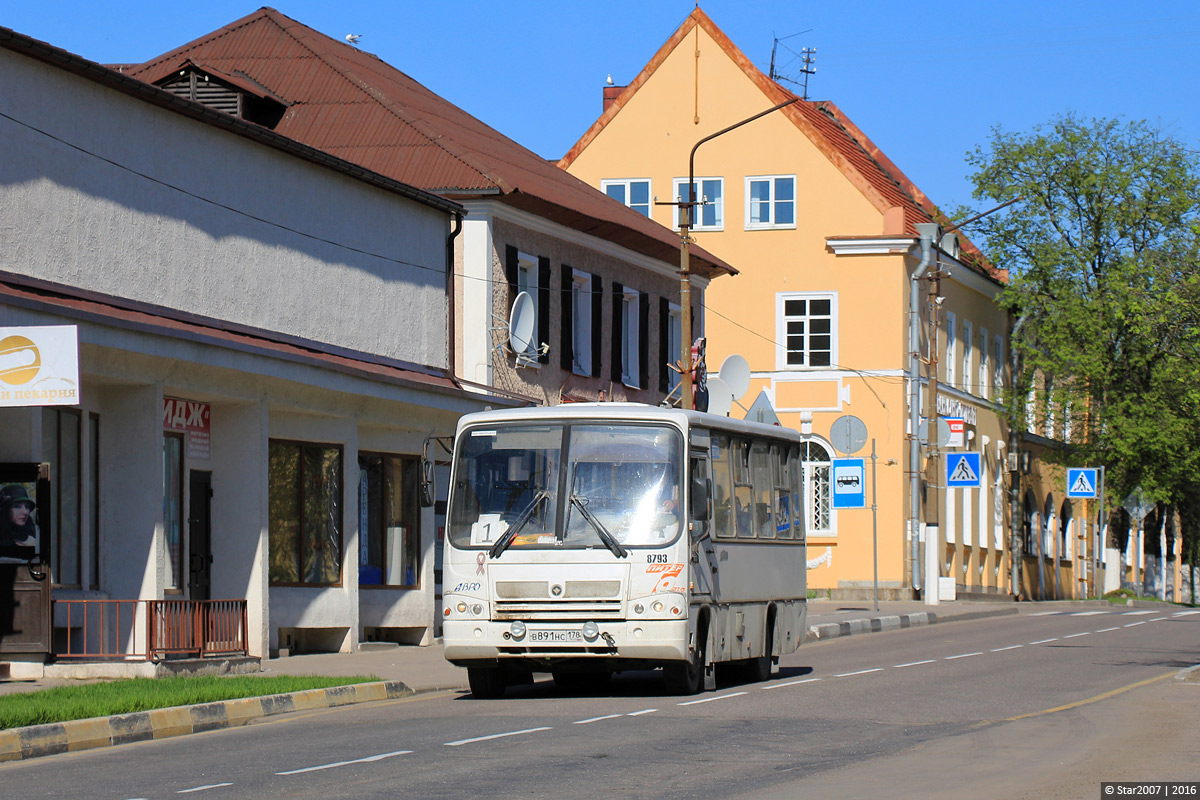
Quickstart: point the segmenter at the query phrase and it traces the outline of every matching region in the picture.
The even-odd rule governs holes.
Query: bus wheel
[[[507,683],[504,671],[501,667],[468,667],[468,682],[473,695],[478,699],[497,699],[503,697],[506,691]]]
[[[705,671],[704,663],[705,655],[702,648],[694,652],[690,661],[670,664],[663,667],[664,679],[668,693],[679,695],[692,695],[697,693],[702,689]]]

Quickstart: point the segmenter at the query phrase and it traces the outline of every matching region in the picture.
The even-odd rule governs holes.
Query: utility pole
[[[700,145],[798,101],[801,98],[793,98],[731,125],[697,141],[690,152],[687,191],[687,199],[658,204],[679,206],[681,246],[680,255],[681,337],[681,407],[687,410],[693,409],[693,374],[696,367],[691,355],[692,339],[692,328],[690,270],[690,231],[695,207],[701,204],[696,198],[694,171],[695,154]]]

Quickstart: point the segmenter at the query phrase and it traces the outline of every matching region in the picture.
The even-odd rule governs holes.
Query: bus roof
[[[470,426],[507,422],[524,422],[543,423],[585,419],[590,420],[653,422],[669,422],[682,428],[702,427],[731,433],[778,439],[798,443],[804,440],[801,434],[794,429],[732,418],[696,411],[634,403],[597,402],[593,403],[568,403],[555,406],[493,410],[468,414],[459,419],[458,433]]]

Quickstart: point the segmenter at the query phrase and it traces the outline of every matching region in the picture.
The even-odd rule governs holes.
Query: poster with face
[[[44,555],[42,531],[48,528],[48,517],[43,509],[45,497],[48,493],[48,482],[39,479],[38,464],[1,464],[0,469],[0,563],[27,563]]]

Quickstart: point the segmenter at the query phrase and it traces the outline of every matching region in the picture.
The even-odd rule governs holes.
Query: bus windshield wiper
[[[543,489],[538,491],[514,522],[512,526],[495,542],[489,552],[490,558],[497,558],[508,548],[531,518],[536,510],[544,500],[548,499],[550,495],[549,491]]]
[[[582,516],[594,529],[604,545],[618,558],[625,558],[628,553],[598,519],[587,508],[587,499],[577,494],[571,494],[569,498],[571,504],[578,508]]]

